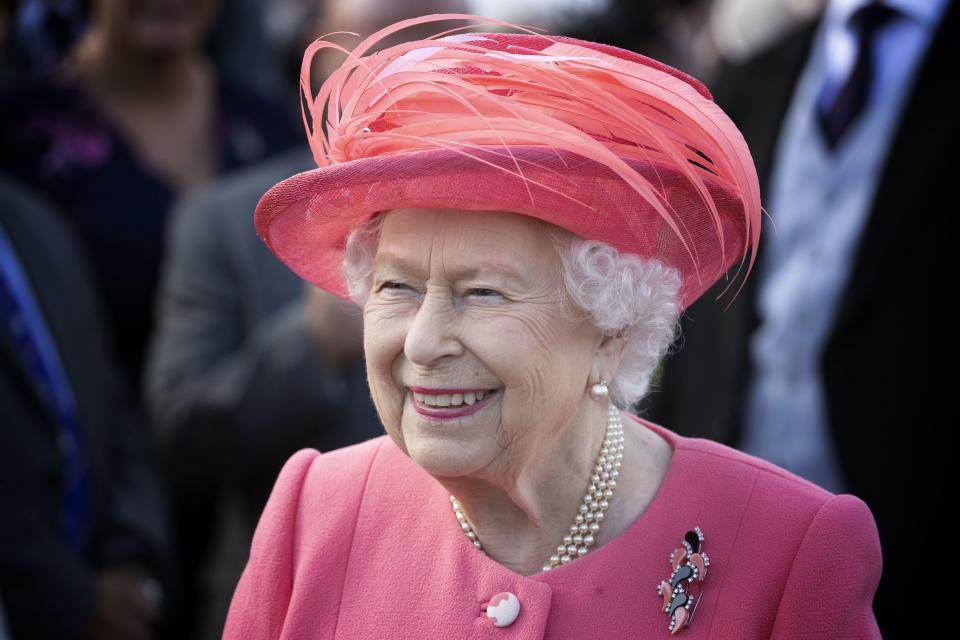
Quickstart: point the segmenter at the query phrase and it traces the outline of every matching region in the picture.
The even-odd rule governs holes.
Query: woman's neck
[[[504,566],[521,575],[529,575],[540,572],[567,533],[587,489],[606,430],[607,408],[599,403],[593,403],[579,420],[575,420],[550,443],[543,443],[527,461],[503,460],[498,462],[500,468],[487,470],[478,477],[439,478],[440,482],[456,497],[488,555]],[[515,469],[507,474],[503,471],[508,468]]]

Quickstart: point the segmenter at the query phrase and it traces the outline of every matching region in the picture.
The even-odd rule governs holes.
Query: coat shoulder
[[[780,526],[794,526],[807,533],[804,543],[809,544],[814,540],[835,537],[838,544],[855,540],[870,543],[872,556],[879,561],[879,537],[874,517],[868,505],[860,498],[851,494],[836,494],[775,464],[714,441],[697,438],[684,438],[687,448],[702,459],[702,465],[724,466],[731,471],[728,477],[740,478],[736,484],[749,485],[753,513],[759,516],[770,516],[775,512],[776,518],[769,518]]]
[[[686,438],[690,450],[702,457],[707,464],[722,464],[739,471],[744,478],[754,479],[758,483],[775,483],[788,495],[794,495],[820,502],[826,501],[834,494],[820,486],[786,469],[761,458],[752,455],[715,441],[701,438]]]
[[[751,523],[762,528],[769,526],[787,526],[804,531],[818,519],[831,516],[854,526],[860,526],[875,532],[876,526],[871,510],[861,498],[850,494],[836,494],[782,467],[724,444],[709,439],[682,436],[655,423],[633,416],[637,421],[656,431],[670,442],[674,449],[674,454],[683,456],[683,468],[689,476],[683,482],[688,491],[694,489],[703,503],[729,503],[733,500],[742,501],[745,516],[740,525]],[[876,537],[867,531],[867,538]]]
[[[322,453],[314,449],[303,449],[293,454],[285,464],[275,483],[269,500],[260,520],[254,542],[258,535],[272,540],[265,545],[270,548],[280,537],[292,542],[301,540],[301,533],[312,530],[316,532],[317,527],[341,529],[344,534],[352,528],[370,469],[388,436],[382,436],[358,444]]]
[[[383,436],[359,444],[325,453],[305,448],[291,456],[281,471],[255,533],[248,562],[234,595],[225,627],[223,638],[277,638],[285,627],[291,600],[297,590],[327,594],[314,605],[319,619],[335,620],[356,520],[369,471],[385,440]]]
[[[299,459],[298,464],[307,466],[302,476],[302,492],[309,501],[321,500],[328,501],[333,500],[342,501],[343,497],[355,496],[359,499],[362,494],[367,477],[376,457],[388,440],[388,436],[384,435],[357,444],[321,453],[312,449],[306,449],[294,455],[288,465]],[[338,489],[342,486],[353,487],[354,491],[342,492]]]
[[[834,497],[833,493],[775,464],[716,441],[703,438],[682,436],[667,428],[644,418],[631,415],[634,420],[656,432],[671,444],[675,454],[680,453],[691,462],[685,468],[696,471],[702,476],[722,476],[724,483],[713,488],[722,491],[768,489],[777,491],[787,499],[796,499],[819,505]],[[696,480],[691,477],[690,482],[696,484]]]

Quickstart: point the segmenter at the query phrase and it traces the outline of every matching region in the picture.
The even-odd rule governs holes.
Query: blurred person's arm
[[[89,626],[92,640],[124,639],[135,640],[152,638],[162,612],[169,613],[164,593],[170,586],[169,568],[171,561],[164,496],[153,462],[151,444],[142,415],[129,404],[129,391],[109,361],[94,364],[95,355],[108,353],[106,340],[98,345],[96,333],[90,330],[86,374],[98,378],[97,385],[101,393],[99,427],[90,440],[91,473],[96,473],[98,490],[90,495],[98,514],[92,523],[88,554],[94,569],[93,610]]]
[[[151,622],[158,617],[160,610],[165,608],[165,591],[170,585],[169,566],[172,561],[165,498],[154,463],[152,444],[143,417],[127,405],[128,391],[117,377],[112,388],[114,399],[110,406],[114,414],[106,422],[104,449],[104,469],[107,505],[106,515],[95,539],[99,542],[93,550],[97,566],[106,568],[99,578],[108,582],[100,587],[104,598],[113,597],[116,605],[141,614],[148,611]],[[130,608],[130,594],[114,593],[129,584],[137,584],[136,600],[139,606]]]
[[[20,457],[17,447],[2,441],[4,454],[0,459],[0,555],[0,589],[11,634],[19,640],[63,638],[146,640],[153,637],[151,629],[157,615],[157,603],[151,601],[143,589],[142,575],[120,567],[96,571],[87,565],[75,550],[64,542],[60,532],[41,506],[50,497],[16,478],[19,466],[13,458]]]
[[[20,422],[19,408],[22,403],[11,397],[3,397],[7,390],[16,390],[15,386],[6,382],[7,370],[0,367],[0,402],[4,408],[3,424],[0,430],[0,566],[0,586],[11,630],[19,638],[60,638],[83,637],[93,619],[96,578],[92,570],[64,540],[56,522],[50,518],[51,507],[56,514],[57,505],[50,506],[51,500],[58,501],[57,478],[49,479],[54,488],[35,486],[33,469],[37,464],[35,452],[26,449],[14,422]],[[43,426],[32,419],[29,423],[39,429]],[[20,387],[20,393],[32,393],[27,387]]]
[[[311,320],[311,304],[301,294],[279,309],[256,319],[246,310],[261,303],[246,296],[257,296],[252,279],[264,275],[244,270],[243,242],[252,240],[252,229],[241,225],[226,230],[217,216],[234,215],[252,219],[253,211],[222,211],[223,204],[215,196],[187,199],[172,218],[157,308],[158,318],[146,375],[146,398],[167,457],[176,463],[177,480],[187,483],[274,473],[293,451],[316,442],[324,431],[339,422],[338,411],[346,393],[343,378],[325,354]],[[250,238],[237,237],[237,231],[249,232]],[[258,286],[270,287],[269,275]],[[359,339],[353,347],[359,355]]]

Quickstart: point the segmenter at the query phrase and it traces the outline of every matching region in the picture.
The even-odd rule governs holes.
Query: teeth
[[[472,405],[483,399],[487,392],[480,391],[462,394],[451,394],[429,395],[417,392],[413,393],[414,398],[419,402],[430,406],[447,407],[451,407],[462,406],[463,404]]]

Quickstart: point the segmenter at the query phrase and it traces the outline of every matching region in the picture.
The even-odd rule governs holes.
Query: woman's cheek
[[[367,380],[372,400],[382,423],[388,432],[399,430],[403,406],[403,391],[393,374],[397,356],[402,350],[402,340],[392,339],[390,323],[381,322],[376,313],[364,313],[364,342],[365,360],[367,367]]]

